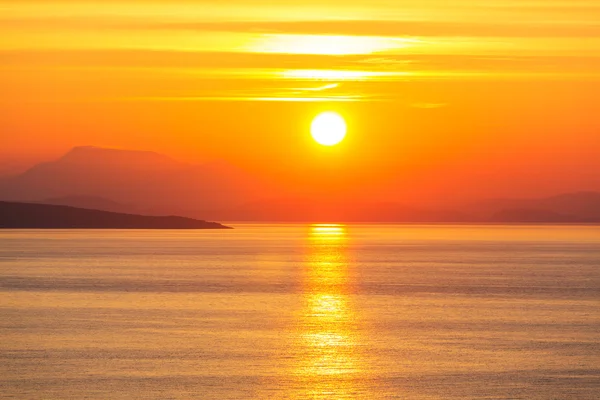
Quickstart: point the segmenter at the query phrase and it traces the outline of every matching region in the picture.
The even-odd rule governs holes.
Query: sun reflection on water
[[[297,334],[298,340],[298,358],[294,373],[300,385],[296,398],[328,399],[339,399],[354,398],[361,392],[359,376],[362,369],[357,320],[349,295],[352,283],[349,273],[346,226],[338,225],[312,225],[309,232],[307,261],[304,271],[304,306],[300,314]]]
[[[320,240],[324,239],[321,236],[325,235],[332,236],[336,239],[344,239],[345,235],[345,231],[343,226],[331,224],[321,224],[319,225],[313,225],[311,228],[311,239],[313,240],[317,239]]]

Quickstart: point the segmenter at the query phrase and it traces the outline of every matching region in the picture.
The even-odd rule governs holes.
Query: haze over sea
[[[600,388],[600,230],[599,226],[305,225],[239,225],[232,231],[96,231],[92,230],[0,231],[0,397],[27,399],[438,399],[597,399]]]

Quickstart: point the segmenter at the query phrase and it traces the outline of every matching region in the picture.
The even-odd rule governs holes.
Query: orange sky
[[[600,190],[600,2],[589,0],[476,0],[385,0],[295,1],[193,0],[166,1],[0,0],[0,157],[38,159],[55,157],[76,145],[94,145],[159,151],[187,161],[226,160],[286,185],[311,191],[338,190],[342,193],[364,193],[365,187],[383,198],[429,200],[443,196],[478,197],[543,195],[572,190]],[[346,118],[349,128],[346,140],[335,148],[325,149],[310,140],[310,120],[322,110],[336,110]]]

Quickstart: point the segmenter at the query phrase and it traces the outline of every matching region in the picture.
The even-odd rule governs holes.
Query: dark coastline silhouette
[[[227,226],[214,222],[210,222],[183,217],[173,216],[149,216],[118,213],[65,206],[9,202],[0,202],[0,228],[27,229],[231,229]]]

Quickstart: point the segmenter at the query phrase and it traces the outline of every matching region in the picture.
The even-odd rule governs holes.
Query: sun
[[[332,146],[341,142],[346,135],[347,128],[345,120],[342,116],[335,112],[328,111],[321,113],[314,118],[311,125],[311,134],[315,141],[320,144],[326,146]]]

